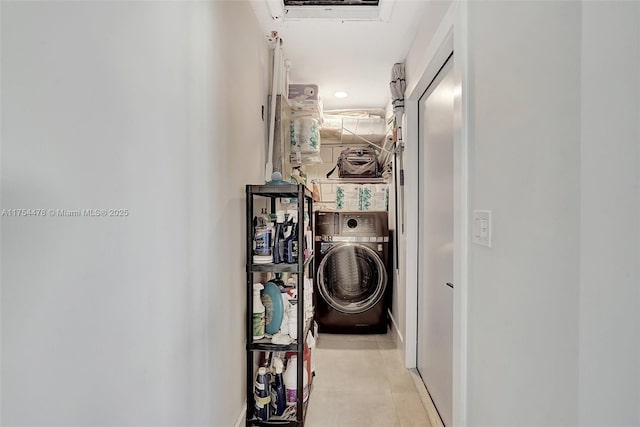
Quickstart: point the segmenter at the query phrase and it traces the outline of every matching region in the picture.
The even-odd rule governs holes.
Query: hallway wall
[[[577,425],[579,301],[580,87],[580,4],[576,2],[473,2],[469,4],[470,154],[470,209],[491,209],[493,225],[492,249],[470,244],[468,292],[468,418],[470,425]]]
[[[452,4],[452,0],[437,0],[429,2],[426,8],[417,34],[411,46],[405,63],[406,85],[405,98],[412,91],[427,65],[428,55],[431,41],[443,18]],[[415,275],[407,275],[406,263],[415,248],[416,252],[418,247],[412,248],[407,246],[409,242],[407,236],[415,235],[416,229],[406,228],[404,234],[399,235],[399,263],[402,267],[396,275],[397,284],[394,288],[392,312],[405,343],[414,343],[415,327],[411,321],[407,321],[407,315],[412,309],[407,307],[407,302],[417,298],[414,292],[406,287],[414,285]],[[413,169],[417,163],[416,147],[411,145],[412,128],[406,125],[409,114],[405,114],[403,136],[407,145],[404,155],[405,182],[405,203],[400,202],[398,208],[398,216],[407,223],[411,223],[412,196],[411,192],[416,191],[409,180]],[[411,367],[415,367],[416,361],[408,357],[405,350],[406,363]],[[408,113],[408,107],[404,112]]]
[[[262,182],[264,159],[264,126],[260,114],[268,88],[268,47],[247,1],[187,2],[1,2],[2,99],[1,170],[2,209],[128,209],[127,217],[48,216],[1,216],[1,345],[1,424],[6,425],[233,425],[244,400],[244,276],[244,182]]]
[[[528,2],[515,5],[502,2],[471,3],[469,18],[471,101],[471,207],[477,209],[494,209],[494,248],[488,249],[472,245],[469,290],[469,424],[638,425],[640,394],[639,343],[637,339],[640,323],[638,236],[640,212],[638,182],[639,101],[637,95],[640,85],[639,4],[632,2]]]
[[[640,240],[640,71],[640,2],[584,2],[582,6],[582,47],[580,179],[580,279],[579,424],[583,426],[620,425],[640,425]]]
[[[469,1],[465,20],[469,52],[466,91],[468,103],[470,209],[493,210],[493,248],[470,244],[467,307],[468,343],[466,389],[466,420],[468,425],[640,425],[640,298],[638,286],[640,279],[640,122],[640,5],[635,2],[599,2]],[[412,49],[407,65],[407,88],[414,88],[434,50]]]

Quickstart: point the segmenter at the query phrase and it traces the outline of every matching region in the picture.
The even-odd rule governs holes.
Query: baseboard
[[[237,418],[234,424],[234,427],[241,427],[245,425],[246,405],[246,401],[245,401],[242,406],[241,412],[240,414]]]
[[[388,315],[391,322],[391,325],[392,329],[395,333],[395,339],[393,340],[400,344],[404,344],[404,340],[402,335],[398,327],[394,317],[390,310],[388,310]]]
[[[415,368],[411,368],[409,371],[411,375],[412,379],[427,413],[430,423],[432,427],[445,427],[434,404],[430,395],[419,374]]]

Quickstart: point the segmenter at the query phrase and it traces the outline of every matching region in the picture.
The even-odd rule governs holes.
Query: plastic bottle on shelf
[[[272,249],[272,237],[271,222],[269,217],[266,213],[266,211],[263,207],[261,214],[260,214],[254,218],[253,258],[253,263],[269,263],[273,262]]]
[[[274,234],[273,257],[273,261],[275,264],[284,262],[284,253],[285,237],[284,233],[285,223],[285,212],[281,210],[276,212],[276,222]]]
[[[253,288],[253,337],[254,340],[263,338],[265,333],[265,308],[261,301],[260,292],[265,287],[260,283],[254,283]]]
[[[298,185],[301,184],[306,185],[307,183],[307,176],[302,169],[302,166],[294,166],[291,175],[291,183]]]
[[[287,366],[287,368],[284,374],[284,380],[286,396],[286,402],[289,406],[297,404],[297,356],[295,355],[290,357]],[[303,401],[307,400],[309,395],[308,376],[306,369],[303,369]]]
[[[315,354],[316,348],[316,340],[311,330],[309,330],[307,336],[307,342],[310,352],[310,371],[312,376],[315,371],[315,362],[316,352]]]
[[[286,290],[282,290],[281,294],[283,302],[283,318],[279,333],[285,335],[289,335],[289,320],[288,316],[290,304],[290,297]]]
[[[255,415],[257,419],[265,421],[269,419],[271,395],[269,389],[269,381],[267,375],[267,371],[265,367],[260,367],[258,370],[254,387]]]
[[[303,252],[305,263],[310,257],[313,245],[313,234],[310,225],[309,216],[307,212],[305,212],[304,215],[303,227],[304,233],[304,248]]]
[[[296,274],[292,274],[287,280],[285,287],[286,292],[288,293],[290,297],[295,298],[297,298],[296,286],[297,284],[297,276]]]
[[[282,280],[283,274],[284,273],[275,273],[274,276],[270,281],[277,285],[281,292],[282,292],[285,286],[285,283],[283,279]]]
[[[273,259],[274,253],[274,246],[276,233],[275,232],[276,223],[277,217],[276,213],[270,213],[267,215],[269,219],[269,227],[271,235],[271,243],[270,241],[271,247],[271,255]]]
[[[288,329],[290,337],[295,340],[298,336],[297,313],[297,304],[290,304],[288,312]]]
[[[278,357],[273,357],[273,364],[275,371],[275,377],[271,389],[271,400],[272,414],[276,416],[281,416],[286,408],[287,404],[286,399],[286,395],[283,374],[284,366],[282,360]]]
[[[303,284],[305,315],[305,325],[307,320],[313,317],[313,285],[311,279],[306,276],[303,280]]]
[[[284,251],[285,255],[285,262],[291,264],[298,262],[298,230],[297,215],[293,214],[295,215],[291,215],[291,231],[290,235],[286,238]]]
[[[287,278],[285,286],[288,288],[295,288],[297,284],[297,273],[291,273]]]
[[[311,356],[312,358],[311,349],[311,343],[307,342],[304,345],[304,351],[302,354],[302,368],[306,373],[305,378],[305,382],[304,382],[306,386],[311,387],[311,382],[312,378],[313,370],[311,366]],[[287,351],[286,356],[290,358],[293,357],[298,357],[298,353],[294,351]],[[310,336],[311,332],[310,330],[308,336]]]
[[[304,368],[307,374],[305,382],[305,384],[307,388],[310,386],[310,382],[312,377],[311,362],[311,350],[309,345],[305,341],[303,356],[304,364]]]

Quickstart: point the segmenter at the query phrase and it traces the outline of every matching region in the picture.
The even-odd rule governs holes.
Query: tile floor
[[[404,368],[399,350],[393,340],[391,334],[379,335],[348,335],[320,334],[317,342],[316,371],[305,426],[312,427],[431,427],[427,413],[410,372]]]

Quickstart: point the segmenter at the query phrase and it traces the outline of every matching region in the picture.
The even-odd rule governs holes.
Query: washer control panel
[[[383,242],[388,241],[389,232],[388,227],[388,217],[387,212],[361,212],[321,211],[316,212],[315,220],[316,241],[369,242]]]
[[[349,213],[342,215],[341,222],[342,228],[341,226],[340,234],[354,234],[356,233],[360,235],[366,234],[371,235],[376,235],[377,227],[377,219],[375,214],[365,213]]]

